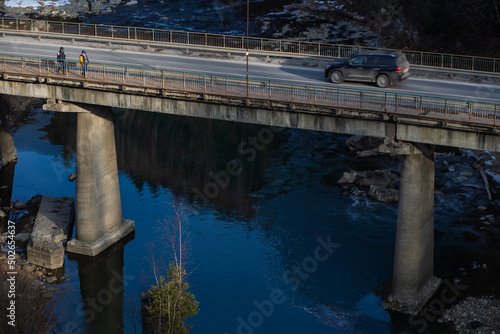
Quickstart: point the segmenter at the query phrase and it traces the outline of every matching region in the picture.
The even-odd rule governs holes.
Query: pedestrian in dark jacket
[[[58,75],[59,73],[62,69],[62,73],[65,74],[66,74],[66,55],[62,46],[57,54],[57,59],[59,63],[59,67],[57,70]]]
[[[85,51],[83,49],[82,51],[79,58],[82,68],[82,74],[85,78],[86,76],[87,68],[89,61],[89,59]]]

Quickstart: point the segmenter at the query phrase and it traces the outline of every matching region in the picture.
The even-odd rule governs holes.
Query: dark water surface
[[[411,326],[408,317],[392,317],[382,309],[384,286],[391,279],[398,204],[377,203],[366,196],[345,198],[335,183],[344,171],[384,168],[397,172],[399,167],[397,158],[388,157],[360,159],[346,149],[345,137],[319,132],[271,129],[259,126],[131,111],[115,111],[114,116],[123,216],[136,222],[135,237],[124,246],[120,244],[95,259],[86,259],[73,256],[67,257],[65,274],[71,278],[60,286],[66,288],[63,322],[57,330],[62,333],[140,333],[140,326],[136,314],[140,293],[154,282],[150,261],[152,252],[159,260],[170,261],[160,246],[151,251],[151,243],[161,239],[161,225],[173,215],[172,202],[182,203],[187,210],[191,248],[188,267],[190,288],[199,302],[200,313],[192,319],[194,334],[231,333],[400,333],[404,330],[427,333],[443,333],[431,323]],[[471,226],[470,221],[478,220],[477,205],[487,205],[484,190],[466,184],[481,185],[481,181],[468,162],[452,154],[436,158],[436,240],[436,275],[447,279],[471,280],[472,284],[460,297],[481,292],[492,294],[500,263],[498,241],[479,226]],[[76,169],[74,152],[76,117],[70,114],[57,114],[36,110],[32,123],[20,127],[13,136],[19,156],[15,171],[13,200],[27,200],[38,193],[53,196],[75,196],[75,185],[66,179]],[[239,164],[241,171],[227,181],[222,175],[230,162]],[[464,170],[475,174],[466,181],[456,180]],[[474,269],[473,261],[487,265],[487,269]],[[447,171],[452,164],[456,172]]]

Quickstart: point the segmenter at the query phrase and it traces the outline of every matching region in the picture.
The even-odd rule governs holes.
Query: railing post
[[[423,98],[424,97],[420,96],[420,104],[419,111],[419,115],[422,115],[423,112],[422,107],[423,102]]]
[[[155,39],[155,29],[152,29],[152,40],[154,43]]]
[[[495,105],[494,118],[494,124],[496,127],[497,113],[498,105]]]
[[[169,34],[169,42],[172,43],[172,32],[170,29]]]
[[[322,44],[318,43],[318,56],[322,55],[321,54],[321,45]]]
[[[114,30],[113,26],[110,26],[111,32],[111,37],[114,38]]]
[[[208,46],[208,35],[209,34],[205,33],[205,46]]]
[[[395,113],[399,112],[398,111],[398,94],[395,94]]]
[[[384,111],[387,112],[387,92],[384,92]]]
[[[447,119],[447,100],[445,100],[445,119]]]
[[[362,89],[360,92],[360,109],[363,109],[363,101],[364,97]]]
[[[5,54],[3,57],[4,68],[4,72],[6,72],[6,65]]]
[[[106,67],[107,66],[103,65],[103,79],[105,83],[106,81]]]
[[[48,21],[44,21],[46,22],[46,32],[49,32],[49,28],[50,30],[49,26],[50,26]]]
[[[227,97],[228,93],[228,79],[226,75],[225,80],[225,94]]]
[[[444,67],[444,54],[441,54],[441,67]]]
[[[314,104],[317,105],[317,87],[314,87]]]
[[[190,36],[188,31],[187,33],[187,43],[189,46],[190,42]]]
[[[204,93],[206,93],[206,74],[203,74],[204,82]]]
[[[130,27],[127,27],[127,39],[130,39]]]
[[[423,52],[421,52],[420,55],[420,65],[423,65]]]
[[[472,57],[472,70],[475,70],[475,57]]]
[[[2,28],[5,28],[4,18],[3,17],[1,18],[2,22]]]
[[[16,19],[16,30],[20,29],[19,28],[19,23],[17,17]]]
[[[138,28],[134,27],[134,39],[137,40],[137,29]]]
[[[294,84],[292,81],[292,88],[291,101],[293,104],[294,100]]]
[[[282,42],[280,39],[279,43],[280,42],[279,46],[281,46],[279,48],[281,53],[282,51]]]
[[[165,71],[162,70],[161,72],[162,74],[162,91],[165,87]]]
[[[97,36],[97,25],[94,25],[94,36]]]
[[[185,74],[183,71],[183,89],[185,92],[186,88]]]
[[[78,23],[78,35],[81,35],[81,23]]]
[[[297,53],[301,54],[301,43],[299,40],[298,46],[299,52]]]
[[[469,101],[469,122],[471,121],[472,117],[472,106],[473,108],[472,102]]]
[[[454,60],[453,55],[452,53],[450,57],[451,61],[451,65],[450,63],[451,68],[454,68],[454,62],[453,64]]]
[[[337,57],[340,58],[341,54],[341,45],[338,45],[338,53]]]
[[[223,46],[225,49],[226,45],[226,35],[224,35],[223,38]]]
[[[145,84],[145,71],[143,68],[142,72],[143,80],[143,87],[147,86]]]
[[[63,35],[64,33],[64,22],[62,22],[61,24],[62,30]]]
[[[30,31],[33,31],[33,27],[34,29],[33,25],[33,21],[34,20],[30,19]]]
[[[41,75],[41,60],[42,59],[38,58],[39,71],[38,74]]]

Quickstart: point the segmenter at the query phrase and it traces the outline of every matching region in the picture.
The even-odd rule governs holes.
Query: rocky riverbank
[[[128,6],[137,4],[137,0],[70,0],[48,1],[25,0],[15,1],[8,0],[3,2],[0,8],[6,15],[17,18],[27,18],[57,20],[67,20],[72,21],[87,16],[92,16],[104,14],[112,12],[118,5]]]
[[[458,334],[475,334],[479,333],[484,334],[500,334],[500,302],[498,299],[491,297],[469,297],[458,304],[445,311],[440,322],[449,322],[453,323],[455,329]]]

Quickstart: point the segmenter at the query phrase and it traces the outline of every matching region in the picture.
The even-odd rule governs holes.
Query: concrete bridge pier
[[[385,307],[400,312],[408,314],[416,314],[426,303],[434,293],[441,283],[441,280],[433,275],[434,257],[434,145],[402,144],[394,145],[391,154],[400,154],[402,159],[400,185],[400,198],[399,203],[392,286],[392,290]]]
[[[13,140],[11,135],[9,131],[0,123],[0,167],[2,167],[9,163],[17,160],[17,151],[15,148]]]
[[[134,231],[134,222],[130,220],[123,220],[118,175],[114,130],[111,111],[107,108],[93,105],[64,103],[47,103],[43,109],[61,112],[77,112],[76,189],[76,237],[68,242],[66,251],[89,256],[95,256],[116,242]]]

